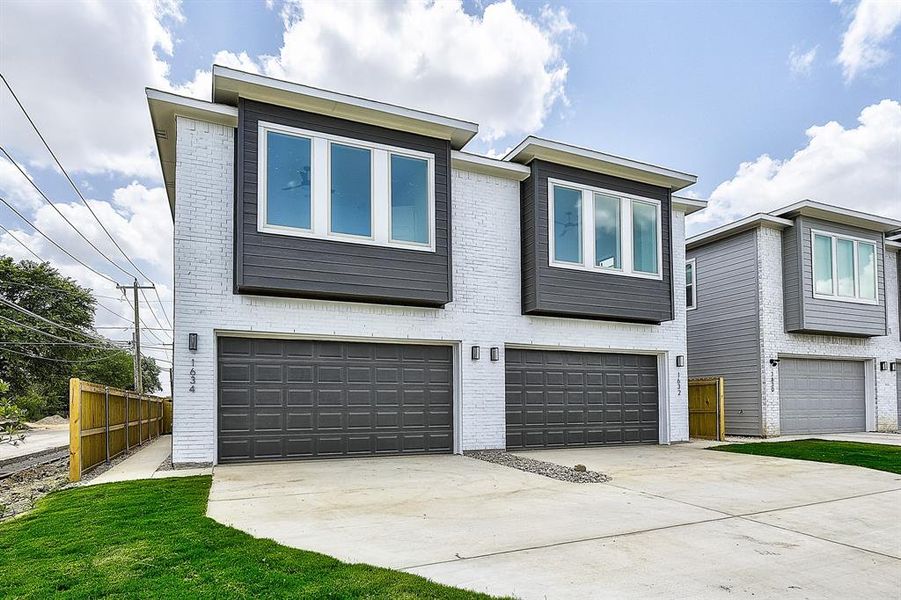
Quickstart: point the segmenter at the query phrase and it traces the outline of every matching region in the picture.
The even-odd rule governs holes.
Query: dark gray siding
[[[696,309],[687,311],[688,372],[690,377],[723,377],[725,381],[725,426],[728,435],[761,435],[761,361],[759,343],[759,285],[756,230],[752,230],[687,252],[687,258],[696,260]]]
[[[532,174],[521,187],[523,314],[653,323],[673,320],[672,275],[672,219],[670,194],[668,189],[536,160],[531,163]],[[662,229],[662,281],[610,274],[550,267],[548,255],[548,177],[643,196],[661,201]]]
[[[783,269],[783,294],[784,322],[786,331],[794,331],[802,328],[802,322],[801,249],[801,238],[798,234],[799,227],[787,227],[782,233]]]
[[[235,287],[237,293],[246,293],[438,307],[452,301],[450,237],[451,225],[450,202],[450,144],[446,141],[242,99],[239,104],[238,149],[238,178],[236,192]],[[435,156],[436,252],[426,252],[263,233],[257,231],[257,148],[258,124],[260,120],[431,153]]]
[[[886,311],[885,292],[884,247],[880,233],[854,227],[803,217],[796,217],[794,228],[798,229],[801,279],[800,327],[790,328],[786,321],[786,331],[831,334],[864,337],[886,335]],[[811,228],[831,233],[842,234],[875,241],[877,246],[877,290],[878,304],[874,305],[817,298],[813,297]],[[790,300],[797,304],[796,300],[785,296],[786,303]]]

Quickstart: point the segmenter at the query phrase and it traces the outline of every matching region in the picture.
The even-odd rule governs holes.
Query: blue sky
[[[157,284],[171,315],[172,233],[143,88],[155,87],[208,100],[212,62],[480,122],[481,135],[466,149],[499,156],[529,133],[694,173],[700,182],[687,192],[710,200],[710,208],[690,220],[690,233],[807,197],[901,218],[901,3],[884,0],[829,2],[438,2],[329,3],[294,0],[207,2],[28,2],[9,0],[0,4],[0,67],[105,224]],[[3,146],[82,231],[121,264],[125,264],[50,161],[6,91],[0,89],[0,138]],[[75,235],[5,160],[0,159],[0,194],[65,247],[99,270],[121,277]],[[65,257],[1,205],[0,222],[26,245],[79,281],[113,296],[110,284]],[[28,252],[8,234],[0,235],[0,253],[26,258]],[[125,316],[128,307],[116,302],[111,306]]]

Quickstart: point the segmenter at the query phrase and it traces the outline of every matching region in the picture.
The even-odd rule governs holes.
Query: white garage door
[[[865,363],[860,361],[819,360],[809,359],[781,359],[779,366],[781,433],[785,434],[833,433],[866,431],[866,392]]]

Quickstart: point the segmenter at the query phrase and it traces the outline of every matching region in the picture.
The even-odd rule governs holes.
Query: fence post
[[[69,411],[70,421],[70,445],[69,478],[71,482],[79,481],[81,477],[81,381],[77,378],[70,378],[70,385]]]
[[[130,403],[130,399],[127,391],[124,392],[125,404],[125,448],[126,456],[129,452],[130,432],[129,407]]]
[[[717,392],[718,390],[717,399],[718,405],[717,409],[718,421],[718,430],[717,432],[719,441],[723,441],[726,439],[725,426],[725,405],[724,407],[725,382],[723,377],[719,377],[717,383]]]
[[[110,464],[110,417],[109,394],[109,386],[105,386],[105,460],[106,464]]]

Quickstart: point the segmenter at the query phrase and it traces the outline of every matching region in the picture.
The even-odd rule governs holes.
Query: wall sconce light
[[[677,355],[676,358],[676,366],[679,367],[684,367],[685,362],[685,358],[684,355]]]
[[[499,348],[497,347],[491,347],[490,352],[490,361],[495,362],[499,361]]]
[[[474,360],[479,360],[480,358],[480,347],[478,346],[472,346],[471,349],[471,359]]]
[[[769,363],[772,367],[776,367],[779,363],[779,359],[777,358],[773,359],[771,359],[770,358]]]
[[[879,363],[880,369],[880,371],[884,371],[888,370],[888,364],[886,361],[882,361]]]
[[[197,351],[198,343],[198,333],[189,333],[188,338],[188,349],[191,351]]]
[[[892,372],[896,371],[896,363],[890,363],[889,366],[889,370]]]

